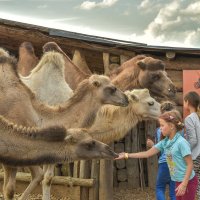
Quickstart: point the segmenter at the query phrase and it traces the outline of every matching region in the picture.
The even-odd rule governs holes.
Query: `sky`
[[[200,48],[200,0],[86,0],[88,1],[80,0],[0,0],[0,18],[18,21],[33,24],[70,31],[75,32],[124,40],[128,41],[145,43],[149,45]]]

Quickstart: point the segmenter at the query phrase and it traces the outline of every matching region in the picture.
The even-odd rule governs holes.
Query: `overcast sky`
[[[88,34],[133,41],[138,42],[146,43],[150,45],[196,47],[200,48],[200,0],[90,0],[86,1],[82,0],[0,0],[0,18],[4,18],[39,25]]]

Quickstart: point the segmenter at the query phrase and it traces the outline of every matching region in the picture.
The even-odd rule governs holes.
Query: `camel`
[[[66,81],[69,85],[72,90],[75,90],[80,82],[85,79],[89,77],[92,74],[88,74],[82,71],[79,67],[74,64],[71,60],[63,51],[55,42],[47,42],[43,47],[43,51],[44,53],[50,51],[56,51],[62,54],[63,54],[65,62],[65,79]]]
[[[101,142],[94,140],[88,133],[86,129],[76,128],[67,130],[63,127],[56,126],[48,127],[40,129],[33,127],[23,127],[11,122],[0,115],[0,161],[4,164],[15,167],[18,166],[26,166],[33,165],[50,164],[60,162],[71,162],[75,160],[85,159],[100,158],[106,158],[110,159],[118,156],[108,146]]]
[[[64,70],[65,66],[63,55],[57,52],[48,52],[44,54],[39,62],[36,67],[32,70],[30,75],[26,77],[20,76],[21,80],[35,93],[37,98],[41,101],[46,103],[49,105],[56,105],[62,103],[63,103],[71,97],[72,97],[73,93],[73,92],[65,80]]]
[[[125,62],[117,69],[110,73],[111,82],[123,91],[141,88],[145,88],[149,89],[150,93],[160,101],[164,99],[169,99],[175,97],[176,89],[174,85],[167,75],[164,62],[158,59],[155,59],[149,56],[139,55]],[[78,83],[86,78],[87,78],[87,74],[82,71],[75,65],[71,61],[58,45],[54,42],[49,42],[44,45],[43,50],[45,52],[51,50],[57,51],[63,54],[68,62],[68,66],[66,63],[66,71],[65,75],[66,77],[66,81],[73,90],[77,87]]]
[[[97,140],[108,144],[111,142],[116,141],[123,138],[127,133],[130,129],[137,125],[138,121],[153,119],[157,119],[160,114],[160,104],[155,99],[150,96],[148,89],[133,89],[135,90],[125,92],[129,99],[129,105],[126,107],[119,107],[111,105],[106,105],[102,106],[98,112],[94,122],[88,130],[91,136]]]
[[[24,42],[20,45],[19,50],[19,58],[17,66],[18,70],[19,73],[23,76],[28,76],[33,68],[37,65],[38,61],[38,57],[36,57],[34,50],[34,49],[33,45],[29,42]]]
[[[167,73],[165,71],[165,64],[161,60],[152,58],[152,57],[147,56],[143,55],[139,55],[125,62],[117,69],[113,71],[110,75],[113,84],[120,88],[123,91],[129,90],[137,88],[145,88],[149,89],[150,93],[151,94],[161,100],[170,98],[175,97],[176,91],[176,89],[174,85],[171,80],[167,77]]]
[[[111,104],[123,106],[127,106],[128,104],[127,97],[112,84],[110,82],[109,78],[101,75],[92,75],[89,79],[85,79],[79,86],[72,97],[65,103],[61,106],[53,107],[46,106],[36,100],[34,93],[22,83],[16,71],[16,60],[10,57],[2,56],[0,58],[0,95],[2,96],[0,104],[0,114],[13,121],[16,123],[26,126],[37,126],[41,127],[45,125],[57,123],[63,125],[67,128],[76,127],[87,127],[92,123],[99,108],[104,104]],[[40,167],[31,168],[33,180],[21,198],[21,199],[25,199],[30,192],[42,179]],[[13,169],[6,166],[11,176]],[[11,194],[13,186],[12,184],[10,191],[6,190],[7,186],[3,188]]]

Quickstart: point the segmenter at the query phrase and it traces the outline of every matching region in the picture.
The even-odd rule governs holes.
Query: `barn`
[[[2,19],[0,19],[0,46],[6,49],[17,57],[20,44],[25,41],[31,42],[34,46],[35,52],[39,58],[42,54],[42,46],[47,42],[53,41],[57,43],[70,58],[78,56],[77,63],[83,66],[86,64],[93,73],[102,74],[108,74],[113,69],[118,67],[124,62],[137,55],[143,54],[148,55],[161,60],[165,63],[168,75],[175,85],[177,90],[177,93],[175,101],[179,110],[182,112],[183,100],[183,70],[200,70],[200,49],[186,48],[179,48],[156,46],[151,46],[141,43],[130,42],[76,33],[28,24]],[[92,169],[88,171],[89,166],[85,165],[84,173],[79,173],[69,174],[68,166],[63,166],[62,171],[56,170],[56,176],[53,182],[54,184],[52,193],[59,198],[68,194],[72,199],[81,200],[109,200],[113,199],[113,188],[142,188],[147,187],[154,188],[157,169],[157,156],[146,160],[139,159],[126,161],[122,160],[113,162],[111,161],[93,161]],[[140,123],[128,133],[124,139],[111,144],[116,152],[120,152],[124,151],[129,152],[137,151],[146,149],[146,139],[147,133],[153,137],[155,132],[156,122],[149,121]],[[18,177],[19,184],[17,184],[17,189],[20,193],[27,184],[30,179],[29,174],[20,173]],[[0,174],[1,184],[3,177],[3,171]],[[73,175],[73,179],[67,176]],[[60,174],[67,175],[61,177]]]

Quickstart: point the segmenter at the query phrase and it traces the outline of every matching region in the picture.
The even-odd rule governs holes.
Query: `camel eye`
[[[159,74],[156,74],[152,75],[152,80],[155,81],[159,80],[160,79],[160,75]]]
[[[148,102],[149,107],[150,106],[153,106],[154,105],[154,101],[150,101],[152,102]]]
[[[111,87],[110,89],[110,93],[113,94],[115,93],[117,89],[115,88],[117,87]]]
[[[95,141],[93,141],[91,142],[86,145],[86,147],[88,150],[92,150],[95,146],[96,142],[95,144]]]
[[[117,88],[115,87],[108,87],[107,89],[106,87],[106,92],[108,92],[108,94],[114,94],[116,92]]]

